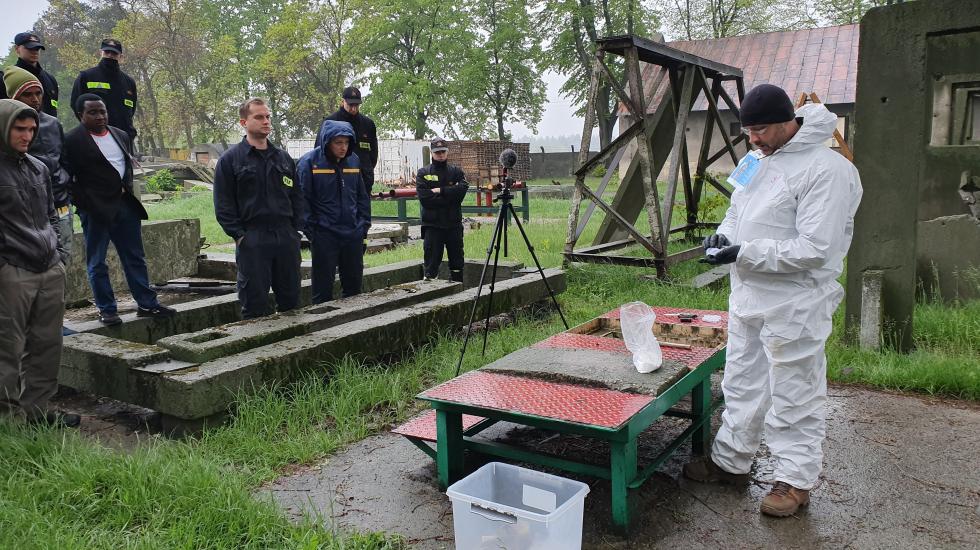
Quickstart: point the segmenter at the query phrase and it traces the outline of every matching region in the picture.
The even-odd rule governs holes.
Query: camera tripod
[[[514,181],[507,176],[507,169],[505,165],[501,179],[502,192],[493,200],[501,202],[494,231],[487,249],[487,255],[483,266],[477,291],[466,328],[463,346],[459,359],[455,376],[459,375],[472,330],[472,325],[479,303],[491,258],[493,257],[492,273],[489,285],[490,289],[485,318],[482,353],[485,354],[489,329],[489,321],[492,311],[493,298],[501,247],[503,243],[504,257],[508,257],[508,242],[507,233],[508,219],[512,218],[517,226],[552,301],[561,318],[567,331],[569,326],[558,303],[555,295],[545,275],[531,243],[512,203],[514,196],[511,192],[511,186]]]

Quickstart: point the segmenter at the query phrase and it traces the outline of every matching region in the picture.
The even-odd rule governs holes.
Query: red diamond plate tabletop
[[[618,428],[655,398],[649,396],[545,381],[539,379],[511,376],[478,371],[472,371],[421,393],[418,397],[427,400],[435,400],[518,413],[607,428]]]

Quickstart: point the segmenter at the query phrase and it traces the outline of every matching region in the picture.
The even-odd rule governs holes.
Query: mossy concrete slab
[[[394,309],[440,297],[463,290],[462,284],[445,281],[435,281],[424,283],[420,281],[402,284],[337,301],[320,304],[291,312],[255,319],[245,320],[199,331],[175,335],[158,340],[157,345],[169,350],[174,358],[190,362],[201,363],[313,332]]]
[[[170,318],[162,319],[140,318],[134,313],[122,315],[123,324],[107,327],[96,320],[83,323],[70,323],[69,327],[78,332],[87,332],[109,336],[134,342],[151,343],[168,336],[197,331],[241,320],[240,304],[236,292],[173,305],[177,315]],[[365,292],[420,280],[422,276],[422,266],[416,259],[364,269],[362,288]],[[300,305],[305,306],[311,303],[312,289],[310,280],[304,280],[301,285]],[[338,280],[335,289],[336,296],[340,292]]]
[[[541,348],[527,347],[512,353],[487,365],[481,369],[508,374],[513,374],[561,382],[567,382],[619,391],[657,396],[690,371],[687,366],[677,361],[665,360],[661,368],[650,373],[639,373],[633,365],[632,354],[583,349]]]
[[[164,283],[170,280],[194,275],[197,271],[197,261],[200,250],[200,220],[194,219],[143,221],[141,231],[150,283]],[[85,248],[83,233],[80,231],[73,234],[72,248],[73,254],[66,270],[65,300],[69,304],[92,299],[92,293],[87,274]],[[125,289],[127,284],[114,246],[110,246],[106,259],[110,280],[114,288]]]
[[[462,325],[467,321],[476,295],[476,289],[469,289],[462,292],[402,308],[204,363],[196,367],[162,375],[157,382],[159,389],[159,402],[142,405],[179,418],[191,419],[206,417],[226,410],[238,392],[249,392],[259,385],[292,380],[306,372],[323,370],[323,362],[349,355],[362,358],[372,358],[394,353],[425,342],[441,330]],[[536,275],[498,282],[493,301],[493,313],[507,312],[549,298],[543,279]],[[544,270],[554,292],[562,292],[565,288],[565,273],[557,269]],[[490,297],[483,293],[479,306],[484,307]]]

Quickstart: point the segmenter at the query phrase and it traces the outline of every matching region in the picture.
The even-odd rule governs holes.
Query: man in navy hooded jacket
[[[308,208],[304,232],[311,243],[312,259],[312,287],[314,304],[332,300],[334,275],[339,267],[342,297],[349,297],[360,293],[363,273],[363,243],[371,224],[370,199],[363,184],[360,169],[360,160],[350,146],[354,138],[353,127],[347,122],[326,120],[321,127],[319,138],[321,144],[301,158],[297,167],[297,177]]]

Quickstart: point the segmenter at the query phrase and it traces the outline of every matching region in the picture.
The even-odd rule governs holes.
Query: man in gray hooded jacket
[[[51,195],[49,170],[42,162],[27,154],[37,132],[39,117],[36,111],[19,100],[0,99],[0,408],[11,412],[21,409],[29,423],[68,426],[78,426],[79,416],[49,410],[49,401],[57,388],[57,377],[61,359],[65,272],[55,230],[57,215]]]

